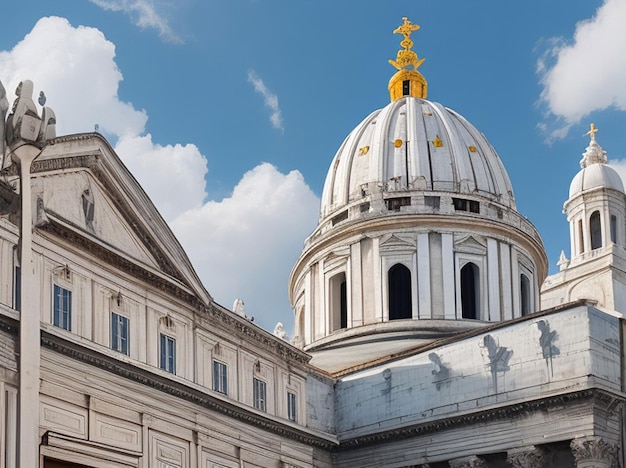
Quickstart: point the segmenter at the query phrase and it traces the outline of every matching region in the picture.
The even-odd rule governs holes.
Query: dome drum
[[[295,343],[313,354],[313,364],[329,370],[339,363],[344,367],[494,322],[512,319],[539,310],[539,287],[547,273],[547,259],[540,236],[532,224],[517,212],[512,185],[500,158],[485,136],[461,115],[437,103],[426,100],[426,82],[418,71],[404,69],[406,59],[417,67],[422,62],[407,49],[393,63],[399,70],[390,83],[391,103],[367,116],[344,140],[331,163],[323,188],[318,226],[305,242],[304,250],[291,273],[289,295],[296,316]]]

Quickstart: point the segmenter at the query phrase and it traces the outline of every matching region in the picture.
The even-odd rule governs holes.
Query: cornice
[[[493,408],[488,410],[455,416],[419,424],[390,429],[367,435],[344,439],[340,439],[339,450],[351,450],[384,443],[394,440],[401,440],[433,433],[452,428],[457,428],[461,426],[467,426],[505,419],[512,419],[524,416],[539,411],[544,411],[560,407],[573,402],[591,400],[600,405],[607,407],[607,403],[617,399],[618,397],[601,390],[593,388],[519,403],[502,407]]]
[[[187,304],[199,313],[199,318],[208,317],[223,325],[227,331],[235,334],[245,339],[251,339],[265,348],[284,359],[304,365],[310,361],[311,356],[252,324],[236,316],[231,312],[223,310],[213,303],[206,304],[193,294],[178,286],[173,282],[153,273],[128,259],[115,253],[90,239],[78,231],[66,228],[61,224],[51,221],[38,227],[42,230],[63,239],[81,251],[87,251],[108,264],[125,272],[135,278],[153,286],[160,291],[170,295]],[[214,328],[215,323],[207,324],[208,329]]]
[[[234,404],[217,398],[179,382],[138,368],[134,366],[68,341],[42,330],[41,345],[54,352],[119,376],[130,381],[135,382],[158,391],[232,418],[304,444],[326,450],[332,450],[336,443],[330,438],[326,438],[314,435],[305,429],[300,429],[263,417]]]

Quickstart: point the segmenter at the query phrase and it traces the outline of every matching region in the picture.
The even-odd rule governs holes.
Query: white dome
[[[624,187],[620,176],[614,169],[604,164],[592,164],[580,170],[573,179],[570,185],[569,196],[571,198],[582,192],[596,188],[605,187],[612,188],[624,193]]]
[[[493,202],[515,209],[512,185],[500,158],[483,134],[458,113],[428,100],[411,97],[404,97],[369,115],[347,137],[332,161],[324,186],[321,207],[322,218],[371,193],[413,190],[455,193],[483,197]]]

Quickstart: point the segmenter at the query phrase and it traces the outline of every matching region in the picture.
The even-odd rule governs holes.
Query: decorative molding
[[[209,410],[215,411],[232,418],[273,433],[314,447],[318,447],[327,450],[331,450],[337,445],[333,441],[310,434],[305,428],[301,430],[256,414],[231,402],[221,400],[201,391],[163,376],[144,370],[139,369],[131,364],[120,361],[112,357],[104,355],[46,332],[42,331],[41,343],[44,347],[64,356],[79,361],[172,396],[192,403]]]
[[[534,446],[527,447],[522,447],[507,451],[507,462],[515,468],[543,468],[545,465],[545,453],[541,448]]]
[[[570,447],[578,468],[619,468],[620,465],[618,460],[619,454],[619,448],[614,444],[610,443],[599,437],[595,436],[590,436],[574,439],[570,442]]]
[[[529,415],[538,411],[542,412],[554,408],[559,408],[577,401],[594,400],[594,404],[600,404],[605,405],[607,399],[612,400],[616,398],[612,395],[597,389],[587,389],[535,400],[527,401],[507,406],[450,417],[424,423],[404,426],[400,428],[383,430],[383,431],[358,437],[342,439],[340,449],[345,451],[388,442],[390,440],[400,440],[433,433],[451,428],[455,428],[505,419],[509,420]]]
[[[136,263],[113,252],[72,230],[64,228],[61,224],[53,221],[39,228],[62,238],[78,248],[89,252],[98,258],[140,280],[184,302],[194,309],[202,316],[217,320],[223,324],[229,332],[237,333],[241,337],[254,340],[267,349],[286,359],[305,365],[311,359],[309,355],[253,325],[243,321],[227,311],[218,309],[214,304],[206,304],[196,296],[166,279],[142,267]],[[215,323],[206,324],[210,329],[214,328]]]

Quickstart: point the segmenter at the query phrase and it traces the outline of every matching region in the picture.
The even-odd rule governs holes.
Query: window
[[[176,344],[175,339],[162,333],[160,335],[160,368],[175,375],[176,372]]]
[[[402,95],[405,96],[409,96],[410,94],[410,80],[403,80],[402,85]]]
[[[611,242],[615,244],[617,243],[617,219],[616,215],[611,215],[610,218],[610,228]]]
[[[347,288],[345,271],[332,277],[329,281],[329,286],[332,326],[332,331],[347,328],[348,321],[347,318]]]
[[[402,206],[411,206],[411,197],[397,197],[395,198],[389,198],[385,200],[387,207],[388,211],[400,211]]]
[[[425,206],[429,207],[435,210],[439,210],[440,206],[440,197],[438,196],[424,196],[424,200]]]
[[[227,377],[227,365],[221,362],[214,360],[213,363],[213,390],[224,394],[228,394]]]
[[[475,213],[480,213],[480,206],[479,202],[472,200],[463,199],[457,198],[453,198],[453,206],[456,211],[467,211]]]
[[[253,378],[253,391],[254,407],[262,411],[266,412],[266,382],[256,378]]]
[[[111,348],[116,351],[124,354],[129,355],[129,319],[122,315],[112,312],[111,315]]]
[[[525,274],[521,274],[520,279],[520,284],[521,306],[521,315],[525,316],[531,313],[530,288],[530,280]]]
[[[590,226],[591,248],[593,250],[602,247],[602,235],[601,226],[600,215],[599,211],[594,211],[590,217]]]
[[[411,276],[410,270],[405,266],[401,264],[396,264],[388,270],[388,290],[389,320],[404,319],[408,319],[412,317]]]
[[[288,391],[287,394],[287,409],[288,419],[292,421],[297,421],[297,401],[296,394],[292,392]]]
[[[53,323],[54,326],[70,331],[71,329],[71,291],[55,284],[54,287]]]
[[[21,270],[20,266],[15,266],[14,279],[14,309],[20,312],[21,308]]]
[[[337,215],[332,218],[332,226],[334,226],[339,223],[348,219],[349,215],[347,210]]]
[[[468,263],[462,267],[460,274],[461,288],[461,300],[462,318],[471,319],[478,319],[479,301],[479,269],[474,263]]]

